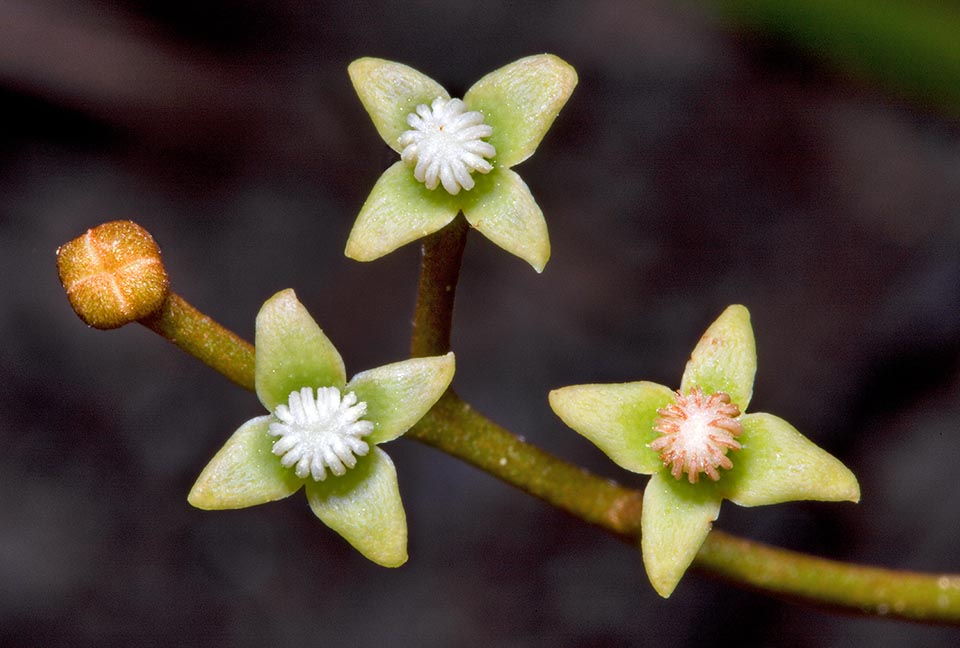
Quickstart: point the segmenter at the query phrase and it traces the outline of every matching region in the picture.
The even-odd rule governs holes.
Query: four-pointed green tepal
[[[348,69],[353,85],[383,140],[402,157],[382,174],[360,212],[346,245],[345,255],[360,261],[371,261],[444,227],[462,210],[470,225],[503,249],[527,261],[540,273],[550,256],[550,246],[544,216],[523,180],[510,168],[531,156],[577,84],[575,69],[556,56],[545,54],[520,59],[487,75],[470,88],[461,100],[453,98],[435,81],[406,65],[368,57],[353,62]]]
[[[359,373],[347,383],[342,357],[290,289],[275,295],[264,304],[256,319],[255,384],[257,395],[270,414],[248,420],[230,438],[202,472],[187,498],[192,505],[204,509],[229,509],[246,507],[284,498],[304,487],[312,511],[370,560],[387,567],[397,567],[407,560],[407,527],[394,466],[388,455],[376,445],[398,438],[422,418],[446,390],[454,374],[454,354],[406,360]]]
[[[856,478],[841,462],[809,441],[784,420],[767,413],[744,414],[751,398],[756,367],[755,343],[747,309],[736,304],[730,307],[708,328],[691,355],[678,391],[651,382],[563,387],[550,393],[551,407],[567,425],[593,442],[617,464],[633,472],[652,475],[644,494],[641,518],[641,548],[647,573],[658,594],[669,596],[694,558],[717,517],[722,498],[746,507],[796,500],[859,501],[860,493]]]

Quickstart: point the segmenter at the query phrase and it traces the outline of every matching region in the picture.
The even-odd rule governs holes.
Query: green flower
[[[359,373],[347,383],[342,357],[290,289],[273,295],[262,307],[256,319],[255,384],[257,396],[270,414],[253,418],[240,427],[204,469],[188,496],[189,503],[201,509],[230,509],[247,507],[287,497],[304,487],[312,512],[370,560],[394,568],[407,560],[407,527],[393,462],[377,445],[400,437],[422,417],[446,390],[454,374],[454,354],[406,360]]]
[[[756,367],[755,343],[747,308],[736,305],[728,307],[703,335],[692,354],[677,392],[653,382],[571,386],[552,391],[549,398],[552,408],[567,425],[594,443],[618,465],[633,472],[652,475],[644,493],[641,521],[641,545],[646,572],[658,594],[668,598],[694,558],[718,515],[721,501],[727,499],[746,507],[796,500],[859,501],[860,493],[856,478],[841,462],[809,441],[786,421],[767,413],[744,414],[751,398]]]
[[[523,259],[540,272],[550,256],[550,245],[543,215],[524,181],[510,168],[530,157],[574,89],[578,78],[573,68],[556,56],[545,54],[521,59],[483,77],[461,99],[451,99],[446,90],[435,81],[408,66],[380,59],[362,57],[347,68],[354,86],[383,140],[403,158],[384,171],[362,208],[347,242],[345,255],[360,261],[371,261],[449,224],[461,210],[470,224],[497,245]]]

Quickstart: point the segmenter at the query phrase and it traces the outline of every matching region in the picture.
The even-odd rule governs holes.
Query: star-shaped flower
[[[755,343],[747,308],[736,305],[728,307],[703,335],[688,362],[678,391],[650,382],[562,387],[550,393],[551,407],[567,425],[594,443],[618,465],[633,472],[652,475],[645,490],[641,518],[641,545],[646,571],[656,591],[665,597],[669,596],[694,558],[717,517],[723,498],[745,507],[796,500],[859,501],[860,493],[856,478],[841,462],[811,442],[785,421],[767,413],[744,413],[751,398],[756,367]]]
[[[546,54],[526,57],[488,74],[469,89],[462,99],[451,98],[440,84],[408,66],[376,58],[361,58],[347,68],[357,93],[384,141],[402,157],[382,174],[360,212],[346,245],[346,255],[359,261],[371,261],[449,224],[461,210],[470,224],[497,245],[523,259],[540,272],[550,256],[550,244],[542,212],[521,177],[509,169],[530,157],[574,89],[578,79],[573,68],[556,56]]]
[[[187,498],[192,505],[206,510],[242,508],[284,498],[304,487],[312,512],[370,560],[394,568],[407,560],[407,525],[393,462],[377,445],[398,438],[423,417],[446,390],[454,374],[454,354],[406,360],[359,373],[347,383],[342,357],[290,289],[273,295],[262,307],[256,319],[255,380],[256,394],[270,414],[253,418],[240,427],[204,469]]]

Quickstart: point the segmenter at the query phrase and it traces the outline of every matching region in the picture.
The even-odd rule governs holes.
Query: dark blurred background
[[[935,36],[960,17],[957,9],[885,2],[804,3],[810,12],[777,11],[790,3],[556,2],[395,2],[3,0],[0,4],[0,271],[2,451],[0,455],[0,642],[5,646],[263,646],[276,645],[485,646],[746,645],[817,646],[955,646],[957,631],[879,619],[849,618],[743,591],[691,571],[669,601],[656,596],[645,578],[639,552],[435,450],[401,439],[391,445],[408,513],[411,561],[398,571],[376,568],[313,517],[302,496],[242,511],[209,513],[190,508],[185,498],[194,478],[232,430],[262,409],[256,399],[138,325],[107,333],[88,329],[72,314],[56,278],[55,247],[107,219],[134,218],[158,239],[175,289],[194,305],[250,339],[258,306],[277,290],[292,286],[342,352],[351,373],[405,357],[418,263],[416,244],[369,265],[347,260],[341,252],[354,218],[375,180],[397,156],[382,143],[351,88],[345,66],[368,54],[411,64],[459,95],[482,75],[521,56],[551,51],[577,67],[581,83],[535,156],[518,168],[547,216],[554,253],[542,276],[477,235],[469,239],[456,316],[457,388],[474,406],[539,446],[625,484],[642,485],[553,417],[546,391],[566,384],[648,379],[675,386],[697,337],[729,302],[749,306],[760,352],[753,410],[777,413],[855,470],[864,494],[860,505],[800,503],[751,510],[724,504],[718,528],[828,557],[905,569],[960,572],[960,223],[960,114],[957,42]]]

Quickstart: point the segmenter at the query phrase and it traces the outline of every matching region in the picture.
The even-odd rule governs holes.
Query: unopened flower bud
[[[57,251],[57,263],[60,280],[75,312],[86,324],[99,329],[112,329],[140,319],[159,310],[169,292],[169,281],[161,259],[160,249],[150,234],[134,222],[122,220],[105,223],[89,230],[83,235],[59,247]]]

